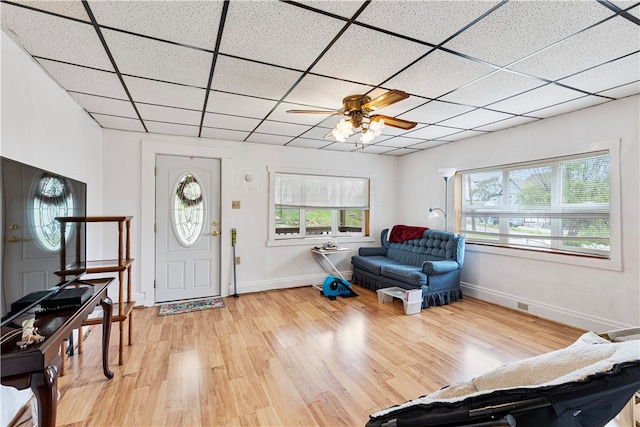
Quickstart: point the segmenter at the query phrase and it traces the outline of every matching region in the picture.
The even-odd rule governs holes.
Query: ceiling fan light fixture
[[[336,125],[333,129],[331,133],[336,140],[340,142],[346,142],[346,140],[353,132],[353,126],[351,122],[344,119],[341,119]]]
[[[359,140],[360,144],[361,143],[364,145],[368,144],[373,141],[373,140],[376,136],[374,132],[369,129],[370,130],[364,129]]]
[[[374,137],[379,136],[382,132],[385,126],[385,123],[383,119],[380,118],[376,120],[372,120],[369,125],[369,131],[374,133]]]

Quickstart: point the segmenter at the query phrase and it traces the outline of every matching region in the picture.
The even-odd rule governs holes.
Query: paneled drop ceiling
[[[640,2],[619,0],[541,1],[129,1],[1,1],[2,30],[28,52],[102,128],[327,150],[401,155],[535,121],[640,93]],[[418,122],[409,132],[388,126],[367,148],[355,147],[356,136],[341,144],[326,136],[342,115],[287,114],[288,109],[340,110],[344,96],[363,93],[375,98],[391,88],[409,92],[409,98],[379,110],[380,114]]]

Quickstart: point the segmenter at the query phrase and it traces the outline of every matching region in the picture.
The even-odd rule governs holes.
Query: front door
[[[182,300],[220,295],[220,240],[219,236],[220,198],[220,160],[207,158],[156,155],[156,272],[155,276],[156,294],[156,302],[161,302]]]

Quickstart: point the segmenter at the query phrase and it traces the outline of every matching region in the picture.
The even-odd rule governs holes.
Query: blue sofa
[[[382,247],[360,247],[357,256],[352,257],[353,273],[352,282],[374,291],[388,287],[400,287],[408,290],[415,289],[422,289],[422,308],[437,305],[443,305],[463,298],[460,288],[460,275],[464,260],[465,241],[463,236],[454,233],[437,230],[425,230],[421,238],[392,243],[387,240],[388,228],[381,232]]]

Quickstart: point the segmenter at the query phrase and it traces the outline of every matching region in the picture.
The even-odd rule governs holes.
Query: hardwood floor
[[[583,331],[470,298],[445,306],[426,309],[415,315],[404,316],[401,302],[378,304],[375,292],[353,286],[359,297],[330,300],[311,287],[272,291],[225,298],[225,308],[171,316],[157,317],[158,307],[134,310],[135,329],[134,344],[126,349],[124,366],[117,366],[117,330],[113,332],[110,364],[116,376],[108,382],[102,375],[100,348],[101,328],[95,327],[85,342],[84,355],[70,357],[66,375],[59,380],[60,398],[57,422],[59,426],[260,426],[363,426],[371,413],[436,390],[448,384],[468,379],[492,368],[564,347],[577,339]]]

